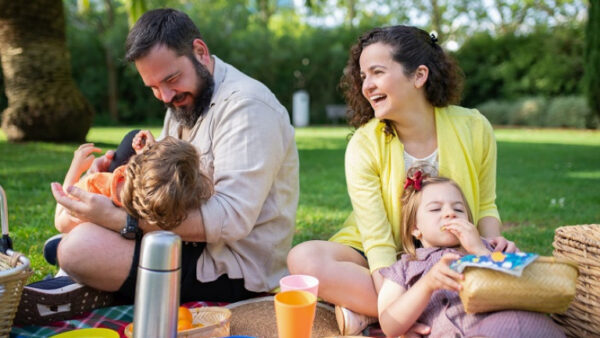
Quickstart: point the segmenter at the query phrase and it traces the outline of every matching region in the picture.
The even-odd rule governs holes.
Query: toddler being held
[[[73,185],[81,189],[109,197],[114,204],[125,209],[127,213],[137,219],[142,219],[149,224],[168,230],[172,229],[182,222],[190,209],[198,208],[213,194],[213,185],[211,180],[200,168],[200,160],[197,151],[190,143],[169,137],[156,142],[149,131],[143,130],[136,134],[131,143],[131,148],[136,154],[125,164],[118,167],[112,172],[104,172],[82,175],[91,165],[94,159],[93,153],[101,151],[91,143],[82,144],[75,152],[73,159],[64,181],[64,188]],[[84,221],[57,203],[55,218],[55,226],[60,232],[65,233]]]

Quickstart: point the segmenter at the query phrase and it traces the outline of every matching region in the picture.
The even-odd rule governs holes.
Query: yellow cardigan
[[[379,268],[389,266],[397,261],[396,254],[401,251],[400,229],[401,213],[400,200],[405,179],[404,156],[404,148],[398,137],[387,136],[383,131],[384,123],[374,117],[371,121],[357,129],[348,144],[345,156],[345,167],[348,192],[352,203],[353,211],[345,222],[343,228],[333,236],[330,240],[351,246],[364,252],[367,258],[371,272]],[[435,109],[435,117],[438,151],[439,175],[453,179],[461,187],[473,214],[475,225],[482,218],[488,216],[500,218],[495,204],[496,170],[496,143],[492,127],[485,117],[476,110],[455,106]]]

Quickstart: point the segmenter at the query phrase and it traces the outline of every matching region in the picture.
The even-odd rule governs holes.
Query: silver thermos
[[[179,236],[171,232],[165,231],[157,231],[146,234],[142,239],[136,286],[134,314],[133,331],[133,338],[162,337],[177,337],[177,321],[180,291],[181,265],[181,240]]]

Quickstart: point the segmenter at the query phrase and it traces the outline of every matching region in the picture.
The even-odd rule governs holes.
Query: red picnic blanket
[[[66,321],[59,321],[46,326],[16,326],[11,329],[10,337],[28,337],[37,338],[48,337],[59,333],[76,329],[93,328],[107,328],[118,332],[121,337],[126,337],[124,333],[125,327],[133,321],[133,305],[120,305],[96,309],[89,313]],[[207,306],[224,306],[229,303],[215,302],[190,302],[181,305],[190,308],[195,308]]]

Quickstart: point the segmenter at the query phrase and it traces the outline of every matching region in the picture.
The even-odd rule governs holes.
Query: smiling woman
[[[383,280],[378,270],[394,263],[398,252],[403,250],[401,233],[399,227],[402,215],[400,198],[402,194],[408,168],[418,161],[425,160],[439,171],[440,175],[453,179],[462,189],[480,234],[488,238],[496,250],[515,251],[515,246],[500,235],[500,220],[496,205],[496,144],[491,125],[478,111],[451,105],[459,100],[462,80],[458,67],[437,43],[437,38],[415,27],[395,26],[374,29],[361,36],[351,50],[347,66],[341,84],[351,112],[350,123],[356,130],[347,146],[345,161],[347,184],[353,211],[344,224],[344,228],[327,241],[309,241],[296,246],[288,256],[288,267],[291,273],[317,276],[320,282],[320,297],[339,306],[336,313],[341,332],[347,335],[357,334],[371,319],[355,312],[374,317],[377,313],[376,296]]]

